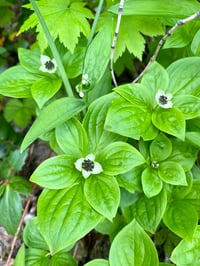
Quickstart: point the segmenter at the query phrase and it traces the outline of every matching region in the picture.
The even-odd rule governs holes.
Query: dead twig
[[[187,23],[200,17],[200,11],[184,19],[180,20],[164,35],[159,42],[155,51],[153,55],[150,59],[148,63],[144,69],[139,75],[132,83],[136,83],[137,81],[141,79],[146,72],[154,61],[155,61],[160,50],[162,46],[168,37],[172,35],[177,29],[178,27],[186,24]]]

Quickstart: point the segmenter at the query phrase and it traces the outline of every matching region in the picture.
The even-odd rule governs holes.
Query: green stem
[[[55,58],[56,62],[57,62],[59,71],[63,82],[68,96],[70,97],[74,97],[73,92],[68,79],[61,59],[55,44],[52,38],[45,21],[44,20],[38,7],[34,0],[30,0],[30,2],[35,12],[42,27],[45,35],[49,44],[51,50],[54,58]]]
[[[93,38],[93,37],[95,33],[96,28],[99,18],[102,8],[104,1],[105,0],[100,0],[96,13],[93,24],[91,30],[90,34],[88,38],[87,47],[88,47]]]

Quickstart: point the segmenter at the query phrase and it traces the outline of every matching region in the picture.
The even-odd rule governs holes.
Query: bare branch
[[[116,43],[118,36],[120,25],[121,23],[121,19],[123,11],[124,4],[124,0],[121,0],[119,5],[118,14],[117,22],[114,35],[111,47],[110,60],[110,69],[114,85],[117,86],[118,86],[115,76],[113,68],[114,55],[114,51],[115,49]]]
[[[141,79],[146,72],[154,61],[155,61],[162,46],[168,37],[172,35],[177,29],[180,26],[184,25],[189,22],[200,17],[200,11],[184,19],[180,20],[165,34],[159,42],[155,51],[153,55],[150,59],[148,63],[144,69],[139,75],[133,82],[134,83]]]

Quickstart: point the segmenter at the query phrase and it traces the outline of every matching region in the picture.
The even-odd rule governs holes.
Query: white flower
[[[56,59],[52,59],[45,55],[41,55],[40,58],[41,65],[39,69],[43,72],[54,73],[55,73],[57,68],[57,64],[55,60]]]
[[[88,178],[91,174],[98,174],[102,172],[103,170],[101,164],[97,162],[95,162],[95,156],[92,154],[90,154],[85,157],[86,158],[81,158],[76,161],[75,164],[76,169],[83,173],[82,174],[84,178]]]
[[[172,108],[173,104],[171,100],[172,98],[172,94],[170,93],[165,93],[164,91],[160,90],[156,93],[156,101],[159,106],[166,109],[168,108]]]
[[[84,97],[84,92],[82,91],[79,92],[79,97],[82,98]]]
[[[81,83],[83,84],[81,85],[86,85],[88,82],[88,74],[83,74]]]

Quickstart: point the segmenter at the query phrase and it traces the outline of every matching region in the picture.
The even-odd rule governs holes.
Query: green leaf
[[[144,75],[141,81],[141,84],[145,86],[151,94],[153,96],[158,92],[156,91],[160,90],[165,91],[167,88],[169,82],[168,75],[167,71],[159,64],[157,62],[153,62],[149,69],[147,71]],[[156,104],[155,97],[152,98],[152,105],[154,106]]]
[[[85,57],[84,62],[83,74],[88,74],[88,80],[90,87],[90,88],[94,88],[97,83],[99,82],[107,68],[109,62],[110,54],[110,49],[112,40],[110,34],[110,32],[99,32],[92,41],[87,50],[86,53]],[[105,35],[106,37],[106,42],[105,39]]]
[[[186,200],[177,200],[170,203],[169,203],[164,214],[163,219],[164,222],[167,227],[176,234],[181,237],[188,241],[192,241],[193,236],[197,225],[198,223],[198,216],[196,211],[194,207]]]
[[[42,108],[44,104],[56,94],[60,88],[62,84],[62,80],[59,78],[51,78],[47,76],[45,76],[33,83],[32,88],[31,86],[31,91],[33,99],[36,101],[40,109]]]
[[[20,151],[18,150],[16,150],[10,153],[8,158],[9,160],[9,167],[14,170],[16,171],[20,171],[22,168],[24,164],[28,154],[27,152],[20,153]]]
[[[86,266],[109,266],[109,262],[107,260],[101,259],[97,259],[93,260],[83,265]]]
[[[118,184],[115,179],[114,177],[101,174],[100,175],[89,177],[91,178],[86,179],[84,186],[84,193],[87,200],[92,207],[103,216],[108,219],[112,221],[112,220],[115,216],[116,215],[119,204],[120,198],[120,192]]]
[[[165,182],[174,185],[183,185],[187,186],[187,182],[186,177],[184,170],[181,165],[175,162],[171,161],[165,161],[161,163],[160,164],[158,168],[158,174],[161,179]]]
[[[18,51],[18,55],[20,63],[28,72],[34,73],[38,74],[40,71],[39,69],[41,65],[40,61],[40,57],[41,53],[40,53],[39,49],[35,49],[31,50],[22,48],[19,48]]]
[[[29,72],[24,68],[21,66],[13,66],[15,67],[11,67],[2,73],[1,72],[0,79],[0,94],[11,97],[16,98],[24,98],[31,97],[31,93],[30,89],[32,85],[40,76]]]
[[[48,247],[40,231],[39,224],[38,226],[38,221],[37,217],[33,217],[35,218],[30,219],[26,225],[23,234],[23,238],[24,242],[27,247],[32,248],[44,250],[47,250],[48,252]]]
[[[156,16],[161,17],[165,16],[167,17],[182,18],[191,15],[196,12],[198,12],[200,6],[196,1],[192,0],[183,0],[179,3],[172,0],[170,0],[166,2],[162,2],[155,0],[143,0],[142,2],[139,0],[134,0],[134,2],[130,0],[127,0],[124,6],[123,15],[137,15]],[[112,12],[116,14],[118,13],[118,8],[119,4],[117,4],[108,9]]]
[[[44,250],[38,249],[30,248],[26,250],[26,266],[33,266],[37,265],[44,266],[77,266],[77,265],[72,256],[65,251],[61,251],[53,255],[48,252]]]
[[[153,125],[151,119],[151,112],[147,106],[140,104],[136,105],[129,102],[122,98],[116,98],[112,103],[109,109],[106,119],[105,125],[105,129],[109,131],[114,132],[123,136],[129,137],[135,139],[140,139],[141,136],[146,140],[150,140],[155,138],[157,134],[157,129]]]
[[[28,180],[27,181],[24,177],[18,176],[13,176],[15,177],[11,178],[10,182],[10,186],[13,190],[26,195],[31,193],[32,188]]]
[[[141,176],[143,169],[144,171],[144,167],[142,164],[141,166],[137,166],[132,169],[129,171],[123,174],[120,174],[116,176],[116,179],[119,184],[119,186],[124,188],[131,193],[136,193],[134,192],[142,190],[141,187]]]
[[[145,160],[138,150],[129,144],[122,142],[116,142],[110,144],[101,151],[97,157],[97,162],[98,160],[101,164],[103,168],[103,172],[106,174],[111,175],[116,175],[127,172],[133,168],[142,164],[145,163]]]
[[[119,140],[123,140],[124,138],[118,135],[111,132],[106,131],[104,128],[105,121],[108,110],[109,107],[112,101],[115,97],[116,96],[112,93],[101,97],[96,100],[90,105],[86,114],[83,121],[83,125],[85,128],[88,134],[88,139],[89,151],[93,153],[97,153],[97,152],[111,143]]]
[[[195,35],[192,41],[191,46],[191,50],[194,55],[198,56],[200,52],[200,45],[199,41],[200,35],[200,30],[198,30]]]
[[[135,105],[142,107],[147,108],[147,106],[151,106],[152,104],[152,93],[150,89],[146,86],[144,86],[141,84],[136,84],[132,83],[130,84],[126,84],[115,88],[115,92],[121,96],[129,102]],[[150,107],[149,110],[150,112]]]
[[[39,165],[33,173],[30,178],[30,182],[31,181],[43,187],[50,189],[56,189],[69,188],[73,186],[75,184],[80,182],[80,172],[78,172],[75,168],[74,163],[77,159],[73,157],[68,155],[60,155],[55,157],[47,159],[43,163]]]
[[[164,132],[172,135],[182,140],[184,140],[185,136],[185,120],[183,115],[178,109],[174,108],[167,109],[161,108],[159,108],[155,110],[152,115],[152,121],[155,126],[160,130]]]
[[[57,126],[55,131],[56,135],[56,139],[58,144],[63,151],[63,152],[76,158],[80,158],[88,154],[88,142],[86,133],[82,125],[77,119],[73,118],[71,119],[70,119],[64,123]]]
[[[194,178],[192,173],[193,172],[189,171],[185,173],[186,175],[186,180],[188,185],[186,186],[173,186],[171,195],[173,199],[182,199],[186,197],[189,192],[190,194],[191,188],[192,190],[193,180]]]
[[[35,107],[34,102],[33,100],[28,98],[28,99],[21,100],[17,99],[9,99],[5,106],[4,111],[4,115],[5,119],[9,122],[14,121],[16,125],[23,128],[27,126],[30,122],[33,115],[35,115]]]
[[[111,246],[109,257],[110,266],[125,266],[123,265],[140,266],[144,265],[147,266],[158,266],[159,263],[157,253],[153,243],[150,238],[145,232],[141,226],[134,220],[122,229],[115,238]]]
[[[74,78],[78,76],[82,73],[83,64],[83,60],[85,53],[85,47],[77,47],[74,52],[74,53],[69,52],[71,51],[67,51],[63,57],[63,63],[67,73],[68,78],[70,79]]]
[[[48,0],[42,0],[37,3],[40,11],[54,40],[58,37],[60,41],[66,47],[73,53],[75,47],[78,41],[78,39],[81,33],[85,36],[88,36],[90,28],[87,18],[93,18],[92,12],[88,9],[83,6],[86,4],[80,1],[64,0],[58,3],[56,0],[52,0],[50,3]],[[24,24],[21,28],[19,33],[20,33],[30,28],[37,26],[36,32],[39,32],[38,39],[40,47],[44,50],[48,44],[44,37],[44,34],[36,16],[36,14],[32,14],[28,20]],[[30,8],[30,5],[26,5],[25,7]],[[62,23],[65,21],[68,23]]]
[[[25,266],[25,248],[24,244],[22,244],[18,251],[16,258],[15,258],[13,266]]]
[[[173,251],[170,259],[172,262],[178,265],[198,266],[200,263],[199,251],[200,245],[200,226],[197,226],[195,231],[194,234],[192,241],[188,242],[187,240],[182,240]]]
[[[187,57],[178,60],[172,63],[167,69],[167,71],[169,75],[169,82],[168,91],[172,93],[174,95],[191,95],[198,96],[200,95],[199,91],[200,81],[200,73],[198,69],[200,62],[200,58],[198,57]]]
[[[143,193],[141,196],[135,204],[131,207],[130,208],[132,211],[133,215],[140,225],[146,230],[151,233],[155,233],[156,230],[162,218],[166,208],[167,202],[167,195],[165,190],[162,190],[161,193],[153,197],[149,198],[147,198]]]
[[[21,216],[22,206],[21,199],[18,192],[12,190],[9,185],[7,185],[3,195],[1,196],[0,201],[0,214],[1,212],[0,220],[0,224],[6,228],[7,233],[12,234],[14,235],[18,226]]]
[[[46,133],[52,129],[66,121],[84,109],[84,105],[83,101],[77,99],[66,97],[56,100],[44,108],[41,112],[38,117],[34,122],[32,126],[29,130],[24,139],[21,146],[21,151],[25,150],[35,139],[39,137],[43,134]]]
[[[151,161],[155,161],[158,162],[164,160],[168,158],[172,151],[172,144],[168,137],[165,134],[161,133],[151,142],[150,147],[150,149]]]
[[[183,114],[186,120],[187,119],[191,119],[199,116],[200,114],[200,98],[190,95],[181,95],[173,97],[173,102],[175,107],[179,109]]]
[[[38,206],[38,221],[40,228],[42,234],[49,247],[51,254],[54,254],[63,249],[69,246],[74,243],[81,238],[96,226],[100,222],[101,217],[89,204],[85,198],[83,192],[82,184],[72,186],[70,189],[56,190],[44,190],[41,195],[39,199]]]
[[[198,30],[199,26],[199,22],[198,25],[196,21],[192,21],[189,23],[184,24],[186,25],[181,25],[184,27],[180,27],[168,38],[167,39],[164,45],[164,48],[179,48],[187,46],[191,41],[192,40],[195,33]]]
[[[157,170],[156,170],[152,168],[148,167],[142,173],[141,179],[142,183],[142,187],[145,195],[149,198],[150,198],[159,194],[162,189],[163,185],[163,183],[159,176],[158,175]]]
[[[179,163],[179,165],[181,165],[185,171],[190,171],[193,166],[197,158],[197,148],[193,147],[190,143],[184,142],[180,140],[175,138],[171,138],[172,146],[173,147],[171,155],[168,158],[168,160]]]
[[[192,145],[196,147],[197,148],[199,148],[200,146],[200,132],[193,132],[189,131],[191,132],[186,132],[185,140],[191,144]]]

